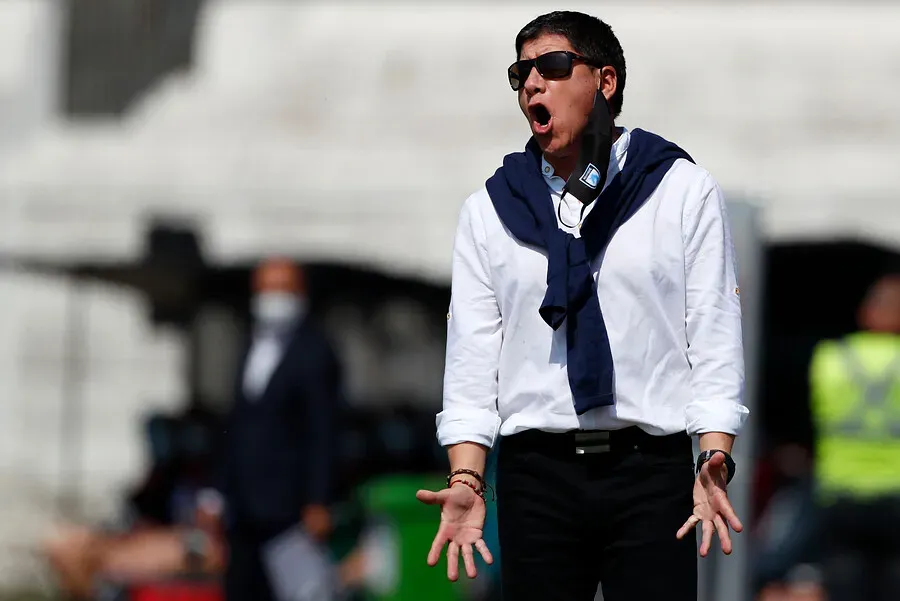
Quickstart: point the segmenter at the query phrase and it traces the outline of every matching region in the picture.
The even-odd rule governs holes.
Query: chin
[[[532,132],[533,137],[537,142],[541,149],[545,153],[552,153],[558,146],[557,142],[551,136],[547,135],[543,135]]]
[[[567,154],[568,145],[565,139],[558,135],[549,135],[534,135],[543,153],[548,156],[557,157],[561,157]]]
[[[539,145],[546,156],[556,158],[562,158],[567,155],[566,148],[559,140],[549,140],[545,142],[538,140]]]

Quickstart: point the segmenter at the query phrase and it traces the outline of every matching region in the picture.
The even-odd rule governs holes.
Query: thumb
[[[727,471],[725,464],[725,457],[723,453],[714,453],[711,457],[704,465],[703,468],[706,474],[714,479],[719,477]]]
[[[711,468],[718,468],[725,464],[725,457],[723,453],[716,452],[718,453],[714,453],[707,463]]]
[[[430,505],[441,504],[445,501],[447,494],[447,489],[436,492],[427,490],[418,490],[415,497],[421,502]]]

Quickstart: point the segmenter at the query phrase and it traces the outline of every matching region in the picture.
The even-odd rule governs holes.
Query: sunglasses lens
[[[551,79],[557,79],[566,77],[571,74],[572,64],[572,59],[570,55],[564,52],[551,52],[540,56],[536,60],[537,68],[543,77]]]
[[[524,84],[533,65],[533,61],[529,60],[522,60],[515,63],[509,68],[508,73],[509,82],[512,89],[518,91]]]
[[[513,64],[508,71],[509,82],[512,89],[517,91],[521,89],[527,79],[532,67],[536,67],[541,76],[548,79],[561,79],[571,75],[573,60],[572,56],[564,51],[553,51],[540,56],[532,60],[520,60]]]
[[[508,71],[508,75],[509,83],[512,89],[517,91],[521,86],[521,82],[518,70],[517,65],[513,65]]]

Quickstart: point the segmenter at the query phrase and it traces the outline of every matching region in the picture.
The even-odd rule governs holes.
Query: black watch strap
[[[709,449],[711,450],[702,451],[697,458],[696,469],[696,473],[699,474],[702,467],[705,463],[711,459],[713,455],[720,453],[724,455],[725,459],[725,464],[727,471],[727,477],[726,484],[731,482],[734,476],[736,468],[736,465],[733,459],[729,453],[723,450],[717,449]]]

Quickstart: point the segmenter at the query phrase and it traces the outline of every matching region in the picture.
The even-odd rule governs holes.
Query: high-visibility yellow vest
[[[816,477],[819,490],[825,501],[840,496],[867,498],[900,493],[900,336],[875,333],[858,333],[837,341],[822,341],[815,349],[810,368],[811,408],[818,435],[816,442]]]

